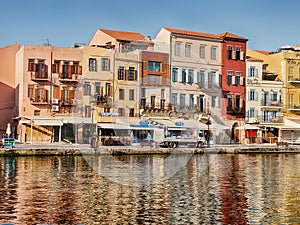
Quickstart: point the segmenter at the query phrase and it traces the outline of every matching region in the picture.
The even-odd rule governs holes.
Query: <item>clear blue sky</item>
[[[22,45],[40,45],[49,41],[52,46],[72,47],[74,43],[87,43],[98,28],[138,32],[153,38],[162,27],[167,27],[218,34],[227,31],[248,38],[248,48],[273,51],[284,45],[294,45],[300,43],[300,12],[300,1],[294,0],[279,1],[249,0],[217,0],[213,1],[193,0],[176,1],[162,0],[143,1],[131,0],[117,0],[113,1],[105,0],[19,0],[2,0],[0,11],[0,25],[1,29],[0,48],[18,42]]]

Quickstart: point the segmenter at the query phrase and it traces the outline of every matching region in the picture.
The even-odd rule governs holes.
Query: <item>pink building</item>
[[[16,62],[15,57],[16,52],[19,50],[20,46],[19,44],[15,44],[1,48],[0,49],[0,89],[1,93],[0,104],[0,138],[4,137],[6,132],[7,125],[9,122],[12,126],[12,132],[11,137],[15,135],[16,131],[14,128],[16,127],[14,123],[13,118],[18,115],[18,110],[17,103],[15,99],[17,85],[15,82],[15,71],[16,67],[15,66]]]
[[[59,142],[62,140],[73,142],[78,142],[78,129],[77,124],[83,123],[82,112],[82,107],[80,106],[81,94],[80,85],[82,70],[82,50],[79,48],[67,48],[47,46],[23,46],[16,54],[16,85],[18,89],[17,99],[19,112],[18,119],[19,125],[17,131],[17,137],[20,141],[29,142]]]

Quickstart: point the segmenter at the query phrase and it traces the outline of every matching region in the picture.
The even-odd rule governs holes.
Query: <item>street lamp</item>
[[[92,126],[92,135],[94,135],[94,119],[93,121],[94,117],[94,113],[95,109],[94,107],[91,108],[91,112]]]
[[[209,125],[211,124],[210,117],[210,113],[208,110],[208,119],[207,123],[206,123],[208,127],[207,134],[207,146],[209,149],[210,145],[210,129]]]

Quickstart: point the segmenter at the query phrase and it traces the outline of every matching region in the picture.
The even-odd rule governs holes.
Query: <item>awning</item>
[[[105,129],[123,129],[127,130],[131,129],[128,125],[124,124],[116,123],[98,123],[98,127]]]
[[[179,131],[187,130],[187,128],[185,127],[179,127],[181,126],[175,127],[176,126],[172,127],[168,127],[168,130],[181,130]]]
[[[76,124],[90,124],[92,123],[92,119],[91,118],[77,117],[73,116],[75,117],[64,117],[62,118],[63,122],[63,123]],[[94,119],[93,122],[95,124],[98,122]]]
[[[245,130],[257,130],[262,129],[258,127],[253,125],[247,124],[239,127],[234,128],[236,129]]]

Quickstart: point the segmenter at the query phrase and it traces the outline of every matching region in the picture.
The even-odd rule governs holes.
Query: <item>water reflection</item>
[[[166,156],[119,156],[114,158],[131,168],[139,168],[139,172],[132,173],[128,177],[128,171],[123,174],[115,168],[110,167],[110,177],[103,176],[103,170],[107,172],[109,156],[103,156],[91,157],[88,164],[84,157],[34,157],[0,158],[0,223],[29,224],[176,224],[300,224],[300,179],[299,154],[229,155],[193,155],[185,167],[178,171],[174,176],[168,177]],[[128,184],[136,178],[143,185],[134,186],[119,184],[118,179],[122,180],[126,179]],[[149,185],[148,178],[158,177],[157,182]],[[181,162],[179,158],[174,161],[173,169],[176,168],[176,162]]]

